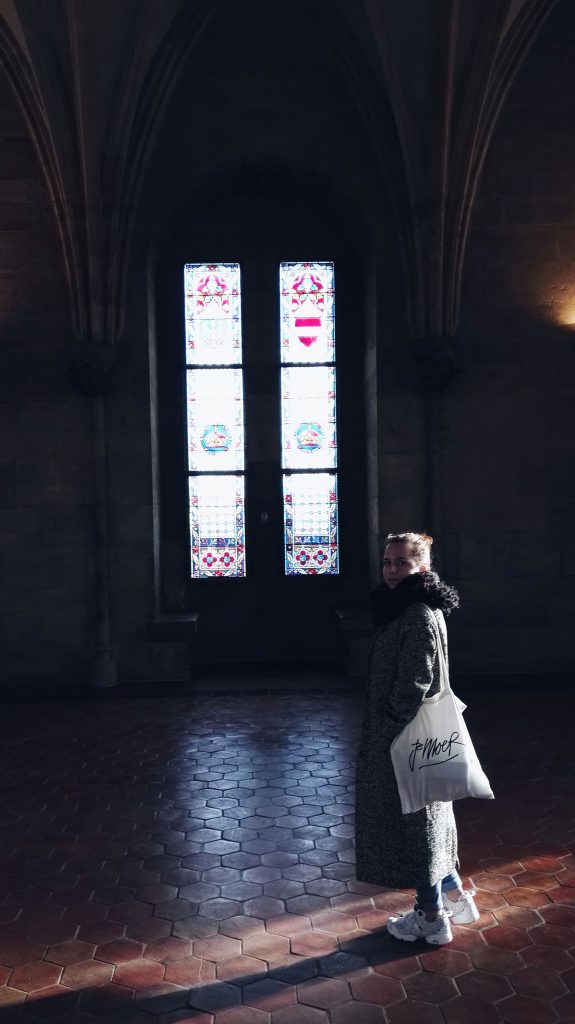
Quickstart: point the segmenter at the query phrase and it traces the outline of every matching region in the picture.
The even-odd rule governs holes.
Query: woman
[[[379,628],[371,648],[366,706],[358,758],[356,792],[356,839],[357,879],[390,888],[415,888],[417,893],[414,912],[388,920],[387,929],[394,937],[410,942],[420,938],[434,945],[452,941],[451,923],[469,923],[480,917],[471,892],[464,892],[457,870],[457,833],[451,802],[435,802],[414,813],[403,815],[390,754],[391,742],[414,717],[424,697],[433,695],[439,689],[439,674],[436,623],[447,660],[447,636],[444,617],[460,604],[458,594],[430,570],[432,538],[418,532],[388,535],[383,562],[384,583],[371,594],[374,622]]]

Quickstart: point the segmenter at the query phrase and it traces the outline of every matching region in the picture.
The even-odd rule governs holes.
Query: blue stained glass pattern
[[[230,577],[245,577],[244,480],[243,475],[225,475],[202,475],[189,477],[191,553],[191,578]]]
[[[337,479],[335,473],[294,473],[284,475],[285,575],[304,575],[335,574],[339,573],[337,505]]]
[[[187,370],[187,398],[189,471],[238,471],[244,469],[244,439],[242,369],[236,368],[200,368]]]
[[[284,469],[320,469],[335,468],[337,462],[335,396],[335,368],[331,366],[300,366],[296,367],[282,367],[281,376],[282,400],[282,448]]]
[[[334,358],[334,265],[330,262],[301,263],[280,263],[280,308],[282,361],[290,363],[312,363],[331,362]]]
[[[214,264],[185,264],[184,269],[185,314],[187,363],[194,365],[237,365],[241,363],[241,313],[240,264],[218,263]]]

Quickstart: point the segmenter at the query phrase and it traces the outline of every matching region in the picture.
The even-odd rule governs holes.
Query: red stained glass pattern
[[[286,575],[302,575],[337,574],[339,570],[338,559],[337,525],[337,482],[335,474],[321,473],[284,474],[285,569]]]
[[[240,268],[238,264],[186,264],[184,268],[186,346],[189,363],[196,365],[237,365],[241,363],[241,305]]]
[[[238,264],[186,264],[184,268],[184,291],[187,379],[187,419],[191,555],[190,564],[192,578],[245,577],[244,438],[240,268]]]
[[[333,263],[282,263],[280,270],[280,301],[282,361],[289,363],[308,363],[331,362],[334,358],[334,272]]]
[[[207,474],[190,476],[190,522],[192,577],[199,578],[245,576],[244,484],[243,476],[232,474],[222,476]]]
[[[284,474],[284,543],[286,575],[338,574],[339,568],[337,476],[334,471],[337,465],[335,338],[334,319],[334,263],[301,263],[280,264],[282,463]]]

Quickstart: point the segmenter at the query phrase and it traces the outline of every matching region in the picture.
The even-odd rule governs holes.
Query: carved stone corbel
[[[418,366],[420,382],[424,390],[430,392],[440,392],[446,390],[461,374],[456,344],[454,338],[448,337],[418,338],[415,343],[416,362]]]
[[[117,352],[116,346],[91,343],[77,343],[73,344],[69,365],[69,371],[74,388],[81,394],[87,397],[93,397],[97,395],[106,396],[110,393]]]

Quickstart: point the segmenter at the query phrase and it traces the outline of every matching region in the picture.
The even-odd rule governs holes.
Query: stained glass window
[[[187,378],[187,419],[191,561],[191,577],[198,578],[245,575],[244,435],[240,268],[238,264],[186,264],[184,270],[185,319]]]
[[[241,309],[240,268],[238,264],[187,264],[184,269],[186,340],[188,363],[196,365],[239,365],[241,361]]]
[[[337,481],[335,473],[284,474],[284,510],[286,569],[287,575],[302,574],[312,575],[338,572],[337,511]]]
[[[282,361],[288,363],[309,363],[330,362],[334,361],[334,310],[333,263],[281,263],[280,275],[281,335]]]
[[[190,471],[236,471],[244,469],[242,369],[236,368],[218,368],[187,369],[188,442]]]
[[[335,382],[335,368],[328,366],[284,367],[282,374],[282,436],[283,468],[288,469],[302,469],[336,467]]]
[[[337,482],[336,390],[334,310],[334,266],[331,262],[307,263],[280,264],[282,453],[284,508],[285,570],[287,575],[335,574],[339,572]]]
[[[244,484],[244,476],[232,474],[226,475],[199,474],[190,476],[189,485],[192,577],[245,576]]]

